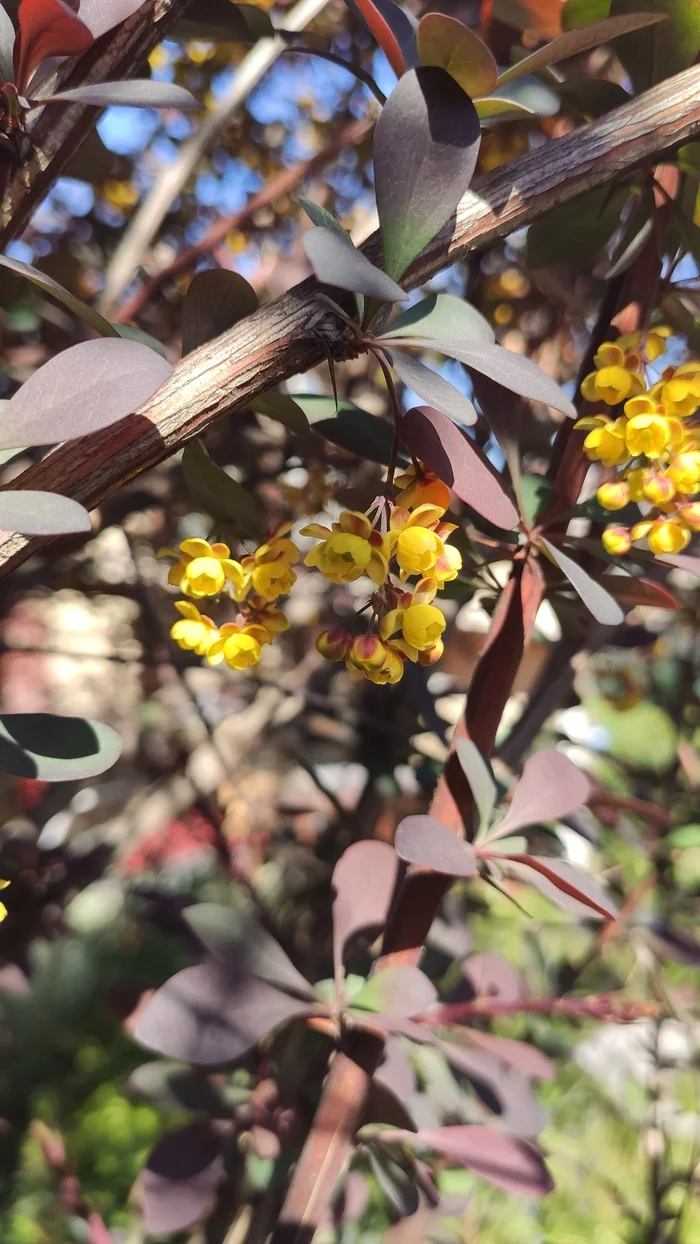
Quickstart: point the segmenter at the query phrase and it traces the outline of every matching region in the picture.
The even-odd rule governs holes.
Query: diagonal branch
[[[97,109],[73,105],[53,105],[39,113],[30,130],[33,148],[30,158],[10,176],[0,195],[0,251],[21,233],[34,209],[43,198],[94,127]],[[58,77],[62,88],[67,89],[82,85],[132,77],[189,6],[192,0],[148,0],[133,16],[98,40],[86,55],[61,67]]]
[[[326,357],[318,331],[318,283],[310,278],[189,356],[176,369],[170,381],[137,413],[82,441],[62,445],[11,483],[12,487],[56,490],[93,508],[128,481],[154,465],[208,428],[216,417],[297,373],[309,370]],[[532,222],[556,204],[566,202],[594,187],[610,184],[700,133],[700,66],[694,66],[604,117],[479,178],[461,202],[453,219],[413,264],[403,280],[407,289],[420,285],[448,265]],[[0,544],[0,576],[46,545],[46,539],[29,539],[15,534],[6,536]],[[322,324],[337,342],[338,322],[329,311]],[[376,261],[380,248],[379,235],[375,233],[364,249]]]

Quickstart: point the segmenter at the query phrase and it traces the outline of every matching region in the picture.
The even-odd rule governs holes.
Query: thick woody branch
[[[324,306],[318,302],[319,283],[309,279],[191,355],[177,367],[170,381],[136,414],[81,442],[60,446],[43,461],[12,482],[12,487],[57,490],[93,508],[127,482],[206,430],[217,416],[299,372],[306,371],[326,357],[318,322]],[[563,138],[554,141],[477,180],[461,202],[454,218],[408,270],[403,284],[410,289],[420,285],[448,265],[532,222],[557,204],[566,202],[592,188],[608,184],[700,133],[700,66],[694,66],[612,113]],[[0,545],[0,573],[5,573],[48,542],[10,534]],[[329,311],[321,321],[324,330],[337,334],[338,323]],[[377,260],[380,242],[375,233],[364,249]]]
[[[97,110],[79,105],[52,105],[40,113],[30,128],[32,154],[9,178],[0,192],[0,251],[23,231],[35,207],[44,197],[94,127]],[[63,89],[89,84],[133,77],[151,53],[189,6],[192,0],[148,0],[136,14],[101,38],[89,52],[75,63],[69,62],[60,71],[57,79]],[[55,85],[51,82],[42,93],[49,94]]]

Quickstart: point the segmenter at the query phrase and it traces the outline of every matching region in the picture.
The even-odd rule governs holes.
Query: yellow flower
[[[384,542],[379,532],[374,532],[366,516],[355,512],[345,511],[331,530],[317,524],[311,524],[303,528],[300,534],[319,537],[322,541],[308,553],[305,559],[306,566],[316,566],[327,579],[336,584],[354,581],[366,573],[379,585],[384,583],[388,575],[388,563],[384,550]]]
[[[443,552],[438,558],[431,573],[441,587],[447,582],[454,580],[462,568],[462,557],[457,549],[449,545],[445,545]]]
[[[365,669],[365,677],[370,681],[378,685],[395,684],[400,681],[404,673],[404,664],[397,651],[393,650],[391,646],[386,645],[384,649],[384,658],[380,666]]]
[[[700,532],[700,500],[693,502],[687,502],[679,505],[677,513],[679,518],[688,529],[693,532]]]
[[[692,377],[674,374],[674,377],[664,383],[661,390],[661,398],[663,402],[669,404],[673,409],[673,413],[681,418],[694,414],[700,404],[700,382]]]
[[[645,353],[648,361],[653,362],[661,355],[666,352],[667,346],[667,340],[672,334],[672,330],[669,326],[659,325],[653,327],[647,335],[645,343]]]
[[[450,504],[451,495],[449,487],[430,471],[421,465],[421,474],[417,475],[415,467],[411,466],[403,473],[395,478],[396,487],[401,490],[396,499],[396,504],[410,510],[424,504],[431,504],[437,506],[444,512]]]
[[[675,554],[680,552],[686,547],[690,540],[690,532],[682,526],[675,518],[664,519],[659,520],[653,524],[648,534],[648,541],[649,549],[657,556],[665,554]]]
[[[269,601],[276,600],[279,596],[288,594],[296,580],[296,575],[291,567],[299,560],[300,554],[298,548],[292,540],[283,537],[291,528],[292,524],[284,524],[274,531],[269,540],[257,548],[253,554],[242,559],[241,566],[244,577],[243,583],[236,593],[236,597],[239,601],[245,599],[251,587],[261,597]]]
[[[631,542],[630,532],[624,527],[620,525],[610,525],[604,529],[601,539],[602,543],[607,552],[613,556],[623,556],[630,550],[632,541]]]
[[[667,469],[667,473],[677,491],[686,495],[691,495],[700,489],[700,450],[691,450],[686,452],[682,452],[672,459]]]
[[[179,561],[169,570],[168,583],[179,587],[184,594],[195,599],[218,595],[229,580],[237,590],[243,585],[245,576],[240,563],[230,557],[230,550],[227,544],[219,543],[210,544],[207,540],[191,538],[183,541],[179,546]]]
[[[622,479],[603,483],[597,490],[597,500],[604,509],[612,511],[623,509],[629,503],[630,491],[627,483]]]
[[[246,598],[245,611],[249,621],[264,628],[273,637],[279,633],[288,629],[290,624],[288,617],[270,600],[254,594]]]
[[[8,913],[7,909],[4,903],[0,902],[0,922],[2,922],[6,917]],[[0,890],[4,890],[11,884],[9,880],[0,879]]]
[[[207,659],[209,664],[216,665],[224,661],[234,670],[242,671],[259,661],[261,654],[261,642],[265,642],[266,636],[259,634],[264,628],[246,627],[239,627],[234,624],[228,624],[221,628],[219,639],[214,642],[208,652]]]
[[[210,618],[201,614],[195,605],[188,601],[177,601],[174,606],[182,616],[173,625],[170,630],[170,636],[182,649],[192,651],[201,656],[207,655],[211,646],[219,637],[218,629]]]
[[[424,651],[433,647],[441,637],[446,625],[445,617],[436,606],[428,604],[411,604],[403,614],[401,625],[404,638],[409,645],[419,651]]]
[[[613,366],[624,367],[625,355],[624,351],[619,342],[603,342],[596,353],[593,360],[597,370]]]
[[[595,375],[594,385],[596,397],[609,405],[614,406],[637,394],[643,393],[645,387],[643,379],[637,372],[628,370],[624,367],[619,365],[602,367]]]
[[[613,421],[601,416],[579,419],[574,427],[581,428],[591,428],[584,441],[584,450],[589,458],[594,461],[601,461],[606,466],[612,467],[620,465],[628,459],[629,455],[625,441],[626,419],[620,417]]]
[[[672,501],[676,492],[673,482],[667,475],[648,472],[642,486],[643,498],[655,506],[665,505]]]
[[[632,456],[643,455],[651,459],[659,458],[671,443],[674,430],[671,425],[672,421],[657,414],[637,414],[627,421],[626,442],[629,452]]]
[[[439,557],[444,553],[444,542],[434,529],[444,512],[440,507],[424,503],[411,514],[408,510],[398,506],[393,509],[390,520],[389,547],[399,564],[402,581],[411,575],[419,575],[423,576],[431,574]]]

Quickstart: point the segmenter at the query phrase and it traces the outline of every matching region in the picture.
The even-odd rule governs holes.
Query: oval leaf
[[[499,385],[533,401],[544,403],[571,417],[576,417],[576,408],[556,383],[532,361],[497,344],[467,344],[449,350],[450,355],[476,371],[496,381]]]
[[[413,1144],[419,1144],[443,1154],[451,1160],[506,1190],[528,1196],[544,1195],[552,1190],[553,1184],[539,1152],[534,1148],[487,1127],[468,1125],[419,1130],[415,1135],[409,1132],[399,1134],[401,1139]]]
[[[121,755],[122,739],[111,727],[99,722],[77,717],[65,717],[42,713],[0,714],[0,770],[18,777],[33,778],[51,782],[77,780],[95,776],[110,768]]]
[[[426,13],[419,23],[417,33],[418,56],[422,65],[438,66],[446,70],[472,99],[476,96],[487,95],[495,88],[498,77],[498,68],[492,55],[483,42],[462,22],[438,12]]]
[[[252,410],[282,424],[291,432],[297,435],[303,435],[309,431],[309,424],[304,412],[297,402],[288,395],[274,390],[269,391],[256,397],[249,403]]]
[[[388,466],[392,459],[394,437],[393,426],[387,421],[357,407],[345,408],[341,407],[335,417],[321,419],[313,422],[313,431],[319,433],[334,445],[359,457]],[[302,403],[313,417],[314,409],[306,398]]]
[[[257,1044],[259,1040],[283,1023],[309,1013],[309,1006],[252,976],[233,974],[217,964],[207,963],[185,969],[173,976],[155,993],[137,1023],[134,1036],[142,1045],[172,1058],[202,1066],[223,1064],[236,1060]]]
[[[480,120],[502,119],[506,120],[535,115],[535,109],[515,100],[504,97],[492,96],[486,99],[478,99],[474,101],[475,109]]]
[[[608,18],[568,31],[519,61],[499,76],[498,87],[526,74],[531,74],[608,42],[620,36],[664,20],[664,14],[638,12]]]
[[[443,348],[442,342],[460,344],[465,338],[490,343],[494,342],[495,335],[490,324],[473,306],[456,296],[447,294],[432,294],[398,314],[381,333],[381,342],[405,338],[433,344],[444,353],[449,353],[448,349]]]
[[[374,974],[359,991],[352,995],[352,1007],[378,1012],[385,1016],[408,1019],[423,1012],[434,1003],[437,997],[437,991],[432,983],[419,968],[408,964],[398,964],[386,968]]]
[[[503,820],[495,831],[486,840],[491,842],[504,837],[523,827],[558,819],[574,812],[590,798],[592,788],[589,778],[562,753],[553,749],[542,749],[531,756],[524,766],[522,775],[516,785],[510,806]]]
[[[479,817],[479,831],[486,829],[490,821],[496,801],[497,789],[489,763],[471,739],[458,738],[455,743],[455,748],[459,762],[470,786]]]
[[[624,619],[624,612],[611,595],[577,563],[559,548],[545,539],[540,541],[551,554],[551,558],[569,581],[580,598],[593,617],[601,624],[611,626],[619,625]]]
[[[86,24],[95,39],[125,21],[144,5],[145,0],[80,0],[79,12],[81,20]]]
[[[124,1085],[125,1095],[150,1102],[163,1109],[203,1113],[216,1118],[230,1117],[231,1103],[212,1077],[178,1061],[157,1059],[143,1064],[133,1071]],[[249,1091],[241,1089],[241,1102],[249,1098]]]
[[[493,1109],[494,1104],[500,1107],[498,1117],[499,1126],[522,1137],[529,1138],[537,1136],[546,1124],[547,1119],[528,1082],[521,1073],[484,1049],[476,1049],[441,1041],[438,1046],[450,1063],[470,1079],[477,1091]]]
[[[557,1069],[551,1059],[534,1046],[518,1040],[488,1033],[475,1029],[469,1029],[468,1036],[471,1043],[493,1054],[502,1061],[529,1077],[551,1081],[555,1079]]]
[[[451,217],[472,179],[480,142],[479,120],[471,100],[444,69],[425,66],[406,73],[390,96],[377,121],[374,142],[374,174],[385,267],[391,277],[398,278]]]
[[[104,428],[135,411],[167,381],[172,373],[172,367],[151,349],[138,343],[117,338],[83,342],[64,351],[42,366],[9,401],[0,414],[0,448],[22,445],[46,445],[87,435]]]
[[[275,938],[249,912],[215,903],[200,903],[185,909],[183,916],[207,950],[232,971],[244,971],[286,991],[314,1001],[318,1000],[312,986],[295,967]]]
[[[30,536],[71,534],[91,531],[90,516],[83,506],[71,499],[55,493],[27,490],[22,491],[0,491],[0,531],[15,532]]]
[[[479,514],[499,528],[510,530],[518,525],[519,517],[516,508],[506,493],[496,473],[479,450],[446,416],[430,407],[415,407],[405,413],[399,421],[398,430],[401,441],[462,499]]]
[[[383,927],[387,917],[396,879],[398,860],[395,852],[387,843],[376,841],[361,841],[350,846],[340,858],[333,871],[332,884],[335,895],[333,905],[334,945],[334,962],[337,970],[341,964],[343,951],[349,939],[362,930]]]
[[[525,994],[524,983],[520,973],[510,962],[497,953],[491,952],[482,952],[470,956],[462,963],[462,972],[477,996],[487,996],[495,997],[504,1002],[518,1002]]]
[[[400,858],[407,862],[448,876],[459,877],[470,877],[477,871],[476,858],[472,847],[453,833],[438,819],[425,815],[414,815],[406,818],[396,827],[395,848]]]
[[[36,101],[36,106],[54,103],[67,102],[99,107],[123,106],[141,108],[192,110],[199,110],[203,107],[188,90],[176,84],[144,79],[135,79],[127,81],[89,84],[67,90]]]
[[[334,230],[321,226],[314,226],[305,233],[303,239],[304,250],[317,278],[320,282],[387,301],[404,301],[409,296],[387,274],[374,266],[352,243]]]
[[[406,13],[392,0],[348,0],[349,7],[356,9],[363,19],[387,58],[396,76],[400,78],[407,68],[413,67],[416,57],[416,39],[412,23]]]
[[[50,57],[78,56],[89,49],[94,41],[94,36],[70,5],[62,0],[21,0],[18,14],[19,32],[14,49],[14,83],[23,94],[33,70],[44,60]]]
[[[12,21],[4,8],[0,4],[0,81],[13,81],[13,50],[15,39],[15,31]]]
[[[193,500],[214,518],[231,524],[237,533],[257,540],[262,537],[263,519],[255,500],[249,492],[211,459],[201,441],[193,441],[186,446],[183,454],[182,463],[185,482]]]
[[[394,348],[388,356],[393,369],[404,385],[433,407],[453,420],[467,426],[473,425],[476,421],[477,416],[472,402],[462,393],[435,371],[403,351]]]
[[[583,914],[588,918],[601,917],[608,920],[617,918],[617,910],[599,885],[591,878],[567,862],[562,860],[524,854],[504,861],[508,870],[515,869],[520,879],[528,881],[560,906],[579,915]]]
[[[183,357],[198,347],[212,340],[258,309],[258,297],[251,285],[239,274],[223,269],[210,269],[196,274],[189,285],[183,305],[182,320],[182,351]]]
[[[219,1140],[210,1125],[204,1122],[196,1122],[163,1136],[151,1153],[141,1177],[144,1227],[148,1233],[160,1235],[183,1231],[199,1220],[213,1203],[216,1190],[224,1175],[224,1169]]]
[[[638,605],[643,605],[672,610],[678,610],[680,606],[678,600],[667,587],[652,580],[644,578],[633,578],[627,574],[602,574],[599,580],[600,585],[618,601],[629,608]]]

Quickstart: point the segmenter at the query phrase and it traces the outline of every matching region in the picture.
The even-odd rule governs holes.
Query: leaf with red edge
[[[647,578],[635,578],[627,575],[603,574],[597,582],[616,600],[629,608],[640,605],[672,610],[678,610],[680,606],[678,600],[667,587]]]
[[[84,436],[104,428],[135,411],[162,386],[172,373],[170,364],[147,346],[120,338],[106,338],[83,342],[64,351],[39,368],[2,409],[0,416],[0,448],[51,444]]]
[[[50,57],[63,56],[79,56],[90,48],[94,42],[94,35],[76,13],[77,5],[71,6],[63,0],[21,0],[18,13],[19,31],[14,50],[14,72],[15,84],[21,94],[25,94],[32,73],[42,61]]]
[[[499,528],[510,530],[518,525],[519,519],[517,510],[505,491],[498,475],[476,445],[468,438],[442,413],[429,406],[419,406],[408,411],[399,419],[398,430],[400,440],[463,500],[479,514]]]
[[[391,0],[353,0],[348,6],[357,10],[387,58],[395,74],[400,78],[407,69],[414,66],[416,59],[416,41],[413,26],[407,14]]]
[[[599,581],[591,577],[582,567],[559,548],[543,537],[540,542],[547,550],[552,560],[560,569],[593,617],[603,625],[613,626],[618,625],[624,620],[624,612],[606,589],[601,586]]]
[[[372,928],[380,929],[385,924],[395,884],[399,858],[387,843],[376,841],[363,841],[352,844],[339,859],[333,872],[332,883],[334,892],[333,913],[334,941],[334,963],[337,971],[341,965],[343,952],[348,941],[359,932]]]
[[[390,1017],[409,1019],[420,1014],[433,1004],[437,997],[435,986],[419,968],[408,964],[396,964],[376,972],[351,998],[353,1009],[361,1008]]]
[[[484,845],[512,834],[515,830],[544,821],[556,820],[577,810],[590,796],[592,788],[589,778],[561,752],[551,749],[541,749],[529,758],[515,787],[510,805],[504,818],[498,826],[484,841]]]
[[[499,866],[503,866],[504,870],[533,885],[558,905],[578,916],[611,920],[616,918],[618,911],[599,885],[590,877],[563,860],[525,854],[499,860]]]
[[[212,1205],[217,1188],[225,1174],[218,1138],[207,1122],[196,1122],[165,1135],[156,1145],[149,1157],[142,1176],[144,1226],[147,1232],[158,1235],[169,1234],[185,1230],[199,1220]]]
[[[552,1190],[553,1184],[540,1153],[533,1147],[487,1127],[466,1125],[420,1130],[416,1133],[382,1133],[381,1138],[385,1143],[400,1141],[434,1150],[492,1183],[509,1191],[528,1196],[543,1196]]]
[[[457,19],[438,12],[430,12],[421,18],[417,32],[418,53],[422,64],[439,66],[446,70],[472,99],[478,96],[488,95],[495,88],[498,77],[498,67],[490,51],[474,32]]]
[[[216,963],[205,963],[184,969],[171,978],[154,994],[137,1023],[134,1035],[139,1043],[169,1057],[202,1066],[231,1062],[239,1058],[279,1025],[319,1009],[291,997],[261,980],[250,976],[234,974]]]
[[[474,849],[466,842],[451,832],[441,821],[426,815],[416,815],[405,818],[396,829],[395,848],[400,858],[409,863],[454,877],[470,877],[478,870]]]
[[[451,217],[473,178],[480,142],[480,123],[471,100],[444,69],[424,66],[406,73],[390,96],[379,117],[374,136],[374,171],[376,194],[386,273],[398,280],[411,263]]]

